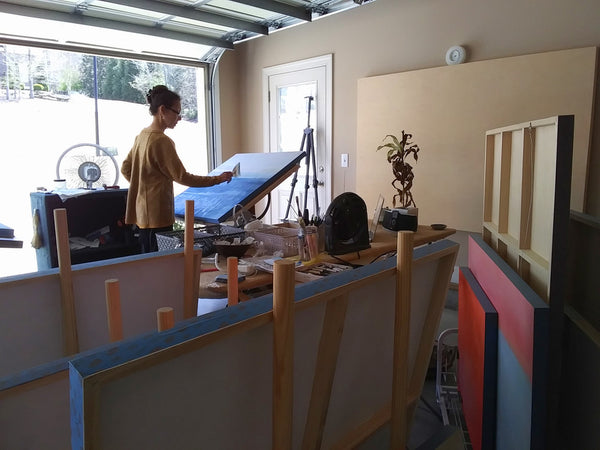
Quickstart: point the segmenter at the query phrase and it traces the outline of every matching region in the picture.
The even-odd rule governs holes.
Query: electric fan
[[[114,186],[118,184],[119,170],[118,165],[114,157],[103,147],[95,144],[87,143],[82,143],[71,146],[61,154],[57,162],[56,171],[56,178],[59,180],[65,180],[67,188],[78,188],[91,189],[100,188],[107,185]]]
[[[336,197],[328,207],[324,220],[325,230],[325,250],[332,255],[344,254],[358,251],[366,249],[370,247],[369,241],[368,222],[366,205],[363,199],[355,193],[347,192]]]

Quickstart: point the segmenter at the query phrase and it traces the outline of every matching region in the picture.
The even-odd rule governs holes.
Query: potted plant
[[[408,157],[412,154],[416,162],[418,158],[419,146],[411,142],[412,134],[406,133],[402,129],[402,136],[400,140],[395,135],[386,135],[383,141],[389,140],[390,142],[385,143],[377,147],[377,152],[381,149],[388,149],[387,154],[387,160],[392,166],[392,170],[394,175],[394,179],[391,184],[397,191],[393,198],[393,208],[399,207],[408,209],[417,207],[410,191],[413,184],[414,175],[412,170],[412,166],[407,162]]]

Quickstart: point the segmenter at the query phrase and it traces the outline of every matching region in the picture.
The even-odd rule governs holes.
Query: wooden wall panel
[[[412,192],[419,211],[419,223],[426,224],[443,222],[459,230],[481,232],[484,191],[484,137],[486,130],[540,118],[572,113],[576,119],[571,207],[579,212],[583,210],[595,83],[596,47],[591,47],[483,61],[365,78],[358,80],[357,103],[357,144],[356,179],[357,193],[365,200],[369,211],[373,211],[379,194],[383,195],[388,207],[395,192],[391,184],[393,176],[383,151],[375,152],[387,134],[400,134],[402,130],[412,133],[421,150],[417,162],[409,161],[414,168],[415,179]]]
[[[0,381],[0,449],[30,449],[63,450],[70,448],[69,405],[68,399],[69,393],[69,381],[65,363],[63,369],[48,371],[39,377],[10,388],[5,389]]]
[[[124,339],[156,329],[156,308],[170,306],[174,308],[176,322],[183,319],[183,287],[184,259],[182,250],[156,256],[140,255],[75,265],[72,274],[80,351],[88,350],[110,342],[106,306],[105,280],[119,278]],[[0,285],[0,377],[13,375],[21,371],[56,360],[64,356],[62,349],[60,295],[58,268],[21,276],[10,277]],[[144,283],[139,281],[140,272],[144,274]]]

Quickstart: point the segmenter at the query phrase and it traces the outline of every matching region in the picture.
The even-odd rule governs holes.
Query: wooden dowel
[[[54,210],[54,218],[60,281],[63,345],[63,350],[65,355],[75,354],[79,352],[73,285],[72,280],[71,259],[68,232],[67,212],[65,208],[59,208]]]
[[[399,231],[397,241],[397,269],[394,329],[393,368],[392,391],[392,405],[390,425],[391,433],[390,449],[405,449],[408,437],[408,399],[409,377],[408,367],[411,288],[413,249],[413,231]]]
[[[185,205],[185,218],[184,241],[184,303],[183,307],[184,319],[188,319],[197,315],[197,296],[194,300],[194,252],[193,248],[194,244],[194,200],[186,200]]]
[[[167,330],[174,326],[174,313],[172,307],[162,307],[157,309],[157,328],[159,332]]]
[[[295,266],[293,261],[287,260],[276,260],[274,266],[273,289],[273,379],[272,450],[286,450],[292,448],[293,387],[293,322],[295,278]]]
[[[105,291],[106,299],[107,317],[110,342],[114,342],[119,341],[123,339],[123,332],[119,283],[118,279],[109,279],[105,281]]]
[[[238,283],[238,261],[237,257],[227,257],[227,282],[228,304],[229,306],[237,304],[239,302]]]

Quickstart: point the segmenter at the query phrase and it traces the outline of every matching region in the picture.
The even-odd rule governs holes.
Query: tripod
[[[309,225],[309,213],[307,207],[308,192],[310,187],[310,173],[312,168],[313,181],[312,185],[314,189],[315,205],[315,213],[318,218],[320,214],[320,210],[318,198],[318,185],[314,144],[313,134],[314,130],[310,126],[310,121],[311,103],[314,99],[313,96],[307,96],[308,102],[308,114],[307,127],[304,129],[301,143],[300,150],[304,151],[306,160],[306,171],[303,210],[298,212],[299,216],[301,213],[305,224]],[[284,221],[287,221],[295,188],[297,181],[297,170],[293,176],[291,189],[286,210]]]

